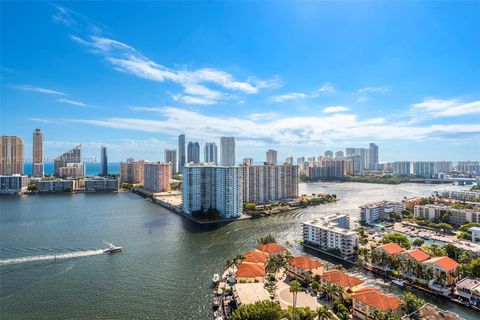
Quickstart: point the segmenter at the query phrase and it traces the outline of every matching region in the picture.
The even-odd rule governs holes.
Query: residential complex
[[[220,144],[220,154],[221,152],[220,164],[223,166],[234,166],[235,164],[235,141],[234,137],[221,137]]]
[[[2,136],[0,142],[0,175],[6,176],[17,175],[17,174],[22,175],[24,174],[24,143],[22,138],[15,136]]]
[[[158,162],[156,163],[144,163],[144,178],[143,189],[149,193],[155,193],[167,191],[170,189],[171,169],[171,163],[162,163]]]
[[[427,178],[431,178],[434,176],[435,172],[435,162],[431,162],[421,161],[419,162],[414,162],[413,165],[413,174],[420,177]]]
[[[272,149],[270,149],[266,151],[266,164],[271,164],[276,165],[277,163],[277,151]]]
[[[243,201],[259,204],[267,203],[278,200],[291,199],[298,197],[298,186],[299,180],[298,165],[275,165],[267,164],[265,165],[242,165],[243,177]]]
[[[204,162],[207,163],[212,163],[216,165],[217,165],[218,162],[217,157],[218,153],[217,150],[217,146],[215,142],[206,142],[204,149]]]
[[[426,220],[433,220],[440,221],[444,215],[448,218],[448,222],[454,225],[459,226],[468,222],[480,223],[480,209],[463,209],[455,208],[441,204],[429,204],[425,205],[414,205],[414,215],[421,217]]]
[[[361,222],[368,224],[372,224],[380,220],[390,220],[392,213],[401,214],[405,207],[403,203],[399,202],[385,201],[386,200],[378,202],[367,204],[360,207],[361,211]]]
[[[128,158],[126,162],[120,162],[120,182],[124,182],[132,184],[139,184],[143,185],[144,181],[144,167],[145,161],[143,160],[136,161],[132,158]]]
[[[413,174],[413,162],[409,161],[395,161],[397,162],[393,162],[393,174],[397,176],[408,176]]]
[[[377,145],[374,143],[370,143],[369,146],[369,169],[372,170],[376,170],[378,169],[379,159],[379,150],[378,145]]]
[[[43,132],[39,129],[35,129],[33,134],[32,147],[32,176],[36,178],[44,178],[44,166],[43,143]]]
[[[200,146],[198,142],[189,142],[187,148],[187,162],[190,163],[199,163],[200,161]]]
[[[324,217],[308,222],[302,223],[303,227],[303,239],[306,244],[314,244],[327,251],[338,251],[345,258],[352,258],[355,256],[358,246],[358,236],[357,232],[350,230],[350,218],[346,215],[329,215],[331,216]]]
[[[66,165],[59,168],[58,175],[58,177],[63,178],[81,178],[85,176],[86,171],[85,164],[83,163],[66,163]]]
[[[77,188],[77,181],[75,180],[65,180],[57,179],[55,180],[41,180],[37,182],[36,183],[38,192],[68,192],[75,191]]]
[[[82,164],[81,145],[78,145],[60,156],[54,159],[54,174],[58,177],[62,177],[69,176],[69,174],[75,174],[75,177],[78,177],[81,172],[81,168],[77,165],[72,164]],[[62,168],[66,168],[68,164],[70,164],[69,169],[65,169],[61,171]],[[83,169],[84,172],[84,166]]]
[[[96,192],[111,192],[118,191],[119,189],[119,180],[116,178],[98,177],[94,177],[88,179],[84,181],[85,187],[85,191]]]
[[[457,164],[457,170],[458,172],[474,174],[479,174],[480,172],[480,162],[478,161],[459,161]]]
[[[243,201],[242,168],[233,166],[215,166],[207,164],[188,164],[184,167],[182,188],[183,202],[183,211],[188,214],[197,214],[201,215],[212,209],[224,218],[235,218],[240,216],[243,210]]]
[[[4,176],[0,176],[0,194],[16,194],[23,193],[27,191],[28,183],[28,177],[23,175],[17,174],[13,174],[15,175]]]
[[[473,201],[477,199],[480,199],[480,191],[470,191],[466,190],[458,191],[449,190],[446,190],[442,191],[435,191],[435,196],[441,198],[453,199],[463,201]]]
[[[333,159],[324,159],[319,161],[315,162],[314,166],[309,166],[307,169],[306,174],[309,178],[314,180],[319,179],[326,179],[343,178],[348,175],[352,175],[354,170],[353,164],[353,160]]]
[[[172,175],[177,173],[177,150],[175,149],[165,149],[164,152],[164,157],[165,163],[170,163],[171,165],[171,167]]]

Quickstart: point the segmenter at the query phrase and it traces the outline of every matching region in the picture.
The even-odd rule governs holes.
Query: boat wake
[[[56,260],[60,260],[92,256],[96,255],[103,254],[103,249],[97,249],[93,250],[89,250],[73,252],[68,253],[64,253],[56,255],[49,255],[29,256],[25,257],[17,258],[6,259],[0,260],[0,265],[6,265],[26,263],[39,261]]]

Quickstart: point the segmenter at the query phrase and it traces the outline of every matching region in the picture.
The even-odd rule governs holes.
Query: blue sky
[[[1,2],[1,135],[20,135],[26,142],[26,156],[30,158],[32,133],[37,126],[44,131],[46,156],[51,158],[82,142],[85,157],[99,157],[99,145],[108,145],[110,161],[119,161],[131,156],[138,159],[163,160],[163,148],[175,147],[178,134],[185,133],[188,141],[219,141],[220,136],[235,136],[237,140],[237,158],[250,157],[263,162],[267,148],[279,150],[279,157],[323,154],[325,150],[342,150],[346,147],[366,147],[370,141],[380,145],[380,160],[478,160],[480,155],[480,53],[479,2],[365,2],[359,3],[307,2],[84,2],[51,3]]]

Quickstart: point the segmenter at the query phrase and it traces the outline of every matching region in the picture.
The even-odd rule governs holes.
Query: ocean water
[[[300,193],[335,193],[340,200],[335,203],[298,210],[266,218],[211,225],[199,225],[169,211],[134,194],[126,192],[106,194],[63,194],[29,195],[0,198],[0,307],[2,319],[212,319],[211,304],[212,293],[210,285],[213,274],[223,272],[226,259],[254,248],[257,238],[272,233],[280,243],[294,243],[303,236],[300,222],[337,212],[359,217],[358,205],[383,199],[400,200],[404,197],[429,195],[440,186],[417,184],[387,185],[330,182],[328,183],[300,184]],[[479,319],[479,314],[450,302],[428,296],[428,301],[458,313],[468,320]],[[378,285],[387,292],[400,293],[395,285],[369,278],[368,285]],[[124,247],[124,251],[112,255],[102,254],[100,250],[106,247],[103,241]],[[302,246],[295,245],[290,249],[296,254],[303,252]],[[306,251],[323,259],[327,258],[314,252]]]
[[[93,176],[97,175],[101,173],[101,163],[97,162],[86,162],[86,176]],[[108,174],[120,174],[120,162],[108,162]],[[54,163],[45,163],[44,168],[45,174],[49,174],[54,175]],[[26,175],[32,174],[32,163],[24,163],[24,171]]]

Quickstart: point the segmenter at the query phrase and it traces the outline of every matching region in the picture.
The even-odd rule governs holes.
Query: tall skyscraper
[[[217,145],[213,142],[208,142],[205,144],[204,151],[204,162],[209,163],[214,163],[216,166],[217,162]]]
[[[68,163],[76,164],[81,163],[81,145],[77,146],[58,157],[54,159],[54,172],[55,176],[60,176],[60,169],[67,166]]]
[[[179,173],[182,173],[182,169],[185,164],[186,160],[185,145],[185,136],[184,134],[180,134],[178,138],[178,169]]]
[[[187,152],[187,162],[189,163],[193,162],[194,163],[199,163],[200,161],[200,147],[198,142],[190,142],[188,143]]]
[[[333,152],[330,150],[328,150],[324,152],[324,156],[327,158],[333,158]]]
[[[108,175],[108,164],[107,153],[107,149],[106,147],[102,145],[101,148],[101,174],[104,176]]]
[[[221,153],[221,159],[220,161],[222,166],[234,166],[235,164],[235,141],[234,137],[221,137],[220,151]]]
[[[164,153],[164,157],[165,163],[170,163],[171,165],[172,175],[177,173],[177,150],[175,149],[165,149]]]
[[[285,163],[288,164],[293,165],[294,159],[293,157],[288,157],[285,159]]]
[[[253,158],[244,158],[243,160],[243,164],[246,165],[253,165],[253,160],[254,162]]]
[[[343,158],[344,156],[344,152],[342,151],[337,151],[335,154],[335,158]]]
[[[266,163],[276,165],[277,163],[277,151],[272,149],[270,149],[266,151]]]
[[[36,128],[33,134],[33,140],[32,163],[32,173],[33,177],[38,178],[43,178],[44,176],[43,149],[43,134],[41,130]]]
[[[369,146],[369,169],[372,170],[376,170],[378,166],[379,160],[379,150],[378,146],[374,143],[370,143]]]
[[[132,158],[128,158],[126,162],[120,162],[120,182],[125,182],[133,184],[142,184],[143,186],[144,180],[144,167],[145,161],[143,160],[136,161]]]
[[[9,176],[16,174],[24,175],[24,143],[22,138],[15,136],[2,136],[0,143],[0,175]]]

